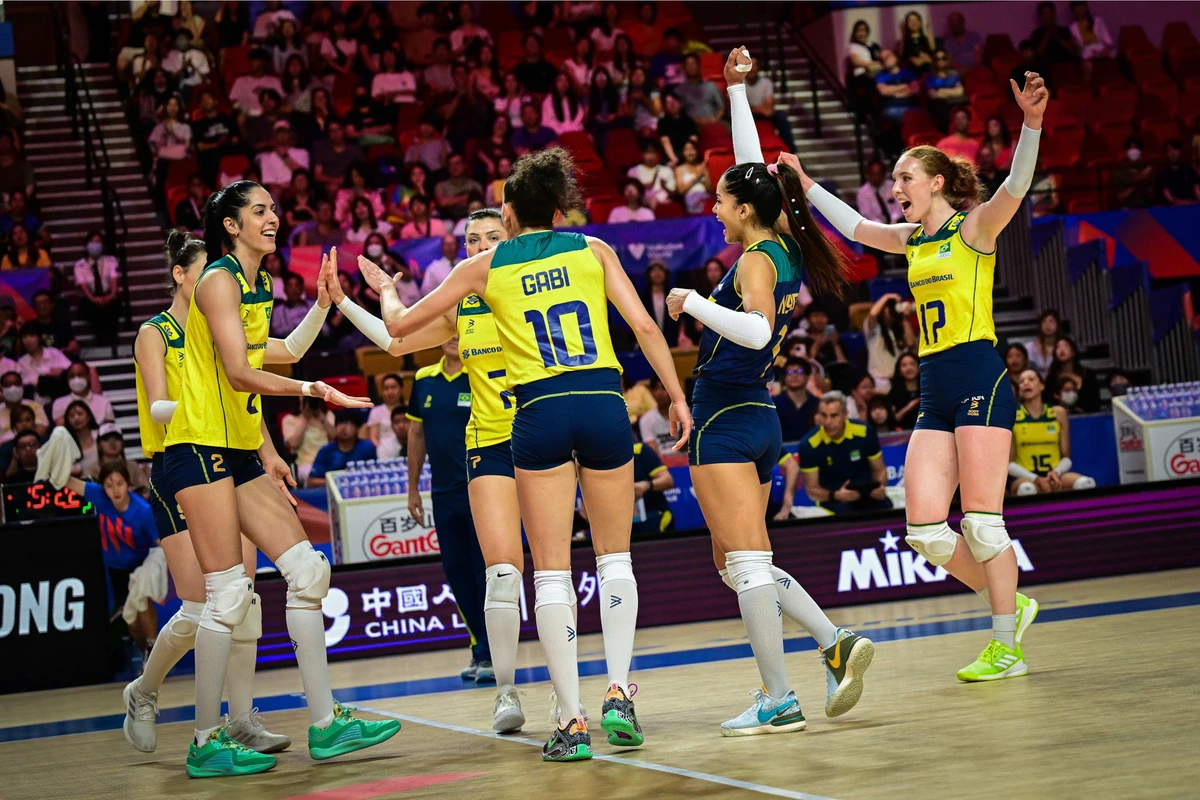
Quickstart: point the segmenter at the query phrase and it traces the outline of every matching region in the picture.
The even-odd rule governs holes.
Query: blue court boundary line
[[[1038,618],[1039,622],[1058,622],[1195,606],[1200,605],[1200,591],[1170,595],[1123,600],[1061,608],[1041,608]],[[449,676],[334,689],[334,697],[343,704],[481,688],[456,676]],[[114,714],[77,719],[0,728],[0,743],[122,729],[125,714]],[[751,658],[752,652],[748,642],[712,647],[638,655],[633,657],[630,671],[637,671]],[[970,618],[894,626],[864,631],[875,642],[887,642],[991,629],[990,615]],[[256,704],[261,712],[293,710],[305,707],[303,692],[256,698]],[[159,725],[194,721],[194,705],[161,709],[158,719]],[[547,667],[517,669],[516,684],[549,681]],[[784,650],[790,653],[815,649],[815,642],[809,635],[785,639]],[[607,674],[603,658],[578,663],[580,677]]]

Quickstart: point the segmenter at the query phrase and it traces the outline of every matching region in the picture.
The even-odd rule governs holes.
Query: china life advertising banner
[[[1196,566],[1200,559],[1200,480],[1138,485],[1124,490],[1084,491],[1006,501],[1006,518],[1024,585]],[[905,523],[903,510],[878,514],[830,518],[771,526],[775,562],[792,574],[821,606],[833,607],[934,596],[969,591],[939,568],[933,568],[904,543]],[[323,603],[330,660],[337,660],[468,646],[469,635],[439,562],[430,558],[397,560],[335,568],[328,597]],[[737,596],[722,583],[712,563],[711,541],[704,531],[633,541],[632,556],[639,582],[639,627],[733,618],[738,615]],[[295,662],[285,623],[285,582],[261,574],[256,590],[263,598],[264,634],[259,646],[259,663],[265,666],[289,666]],[[599,633],[601,598],[592,548],[579,545],[572,550],[572,577],[578,598],[578,633]],[[533,569],[529,565],[523,574],[522,638],[536,638],[536,625],[532,617]],[[956,526],[962,515],[955,515],[949,521]]]

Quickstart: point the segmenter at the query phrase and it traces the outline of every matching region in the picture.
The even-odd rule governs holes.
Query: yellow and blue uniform
[[[974,425],[1012,428],[1016,402],[1003,383],[1007,370],[995,347],[997,340],[993,323],[992,298],[996,253],[982,254],[966,244],[960,228],[968,213],[958,211],[934,234],[927,235],[920,226],[906,241],[909,286],[918,310],[921,399],[916,428],[953,432],[956,427]]]
[[[431,470],[433,517],[444,571],[459,608],[472,636],[472,651],[474,660],[491,660],[483,609],[486,591],[486,568],[477,537],[466,490],[468,481],[466,431],[473,415],[475,397],[466,368],[454,373],[447,372],[444,358],[437,363],[420,369],[414,378],[407,411],[409,420],[422,423]]]
[[[469,380],[472,397],[470,418],[466,427],[466,439],[468,480],[487,475],[497,475],[512,478],[514,473],[510,444],[516,397],[508,390],[505,357],[491,309],[478,295],[472,294],[459,303],[456,326],[459,339],[459,353]]]
[[[631,461],[633,440],[620,383],[620,367],[609,334],[604,269],[581,234],[538,231],[503,242],[494,247],[484,301],[490,307],[504,355],[507,384],[515,402],[511,449],[515,467],[532,470],[550,469],[577,459],[584,468],[604,470],[620,467]]]
[[[247,342],[247,361],[252,368],[261,369],[265,358],[274,298],[269,274],[260,267],[251,286],[237,260],[231,253],[208,265],[198,279],[191,301],[185,334],[189,349],[185,359],[179,400],[165,439],[165,472],[173,492],[197,485],[211,483],[232,477],[237,487],[265,474],[256,452],[262,443],[260,397],[256,394],[235,391],[229,383],[207,319],[196,304],[196,293],[202,283],[215,273],[226,272],[234,278],[241,290],[240,315]]]
[[[169,488],[164,467],[164,455],[167,426],[154,422],[150,415],[150,404],[140,365],[135,356],[134,361],[139,428],[143,453],[152,459],[150,479],[150,504],[160,539],[187,529],[182,510]],[[162,336],[166,348],[164,363],[168,400],[178,400],[183,377],[183,367],[185,356],[185,331],[167,310],[142,323],[142,327],[152,327]]]
[[[1013,438],[1016,463],[1040,476],[1044,476],[1053,470],[1062,459],[1060,440],[1060,425],[1052,407],[1046,405],[1038,416],[1034,416],[1022,405],[1017,409],[1013,431]]]
[[[776,308],[774,337],[769,344],[757,350],[737,345],[708,328],[703,331],[696,372],[699,376],[694,386],[692,412],[694,423],[689,450],[689,465],[698,466],[720,463],[755,463],[760,484],[769,482],[782,450],[782,431],[775,404],[766,387],[803,279],[803,257],[799,244],[790,236],[782,235],[780,241],[762,240],[746,250],[767,255],[775,269],[774,301]],[[715,288],[708,300],[735,311],[742,311],[742,297],[737,285],[740,258]]]
[[[636,534],[648,534],[668,532],[674,529],[673,519],[665,493],[651,488],[641,497],[641,508],[644,512],[640,519],[635,519],[632,531]],[[652,448],[641,442],[634,442],[633,449],[634,482],[649,481],[667,469]]]
[[[835,513],[888,509],[892,507],[890,499],[876,500],[868,495],[874,481],[870,461],[883,457],[877,432],[869,424],[856,420],[847,420],[840,436],[833,439],[822,426],[814,429],[807,439],[801,441],[797,453],[802,473],[819,473],[819,483],[822,488],[832,492],[841,488],[849,481],[849,487],[861,493],[860,499],[852,503],[844,503],[831,498],[818,505]]]

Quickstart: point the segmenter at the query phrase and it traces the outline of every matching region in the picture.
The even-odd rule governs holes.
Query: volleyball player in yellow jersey
[[[611,247],[596,239],[551,230],[554,215],[571,210],[579,203],[569,155],[557,148],[520,158],[504,188],[503,220],[510,239],[459,264],[439,287],[408,310],[400,306],[394,285],[376,266],[359,261],[366,278],[381,296],[384,319],[391,334],[404,339],[432,323],[473,294],[490,307],[505,357],[506,378],[516,406],[511,444],[520,511],[535,563],[536,621],[560,707],[566,716],[543,749],[543,760],[564,761],[591,758],[591,743],[585,719],[578,715],[579,697],[570,541],[577,476],[589,514],[601,593],[601,617],[610,685],[600,715],[611,744],[636,745],[643,740],[627,687],[636,621],[637,595],[629,549],[633,510],[632,435],[620,387],[620,369],[608,332],[607,305],[610,300],[632,328],[646,356],[672,398],[672,434],[680,434],[679,449],[690,433],[691,417],[664,337],[644,308]]]
[[[366,399],[349,397],[322,383],[299,382],[263,371],[259,367],[288,343],[267,337],[273,300],[270,275],[258,266],[266,254],[274,251],[278,220],[270,194],[253,182],[239,181],[211,195],[205,214],[205,244],[209,264],[196,280],[185,330],[188,347],[179,400],[166,432],[164,467],[166,481],[187,520],[193,547],[205,578],[206,600],[196,638],[196,737],[189,749],[186,769],[191,777],[249,774],[271,768],[276,759],[239,746],[220,724],[221,690],[231,649],[231,633],[246,617],[253,602],[253,588],[242,563],[241,531],[275,563],[288,583],[286,620],[310,711],[309,750],[312,758],[323,759],[371,746],[391,737],[400,728],[396,722],[367,722],[333,701],[326,659],[321,601],[329,589],[330,567],[326,559],[312,548],[295,514],[274,480],[291,476],[273,454],[260,413],[259,395],[316,396],[345,407],[370,407]],[[321,270],[336,270],[336,253],[331,253]],[[270,474],[259,459],[260,452],[267,458]]]
[[[170,308],[142,324],[135,342],[134,357],[139,422],[143,452],[152,459],[151,503],[162,546],[182,607],[161,629],[141,675],[125,688],[126,719],[123,728],[128,742],[141,752],[153,752],[156,748],[156,723],[158,691],[169,670],[193,647],[205,600],[205,584],[180,507],[166,485],[162,458],[167,426],[180,393],[185,353],[184,333],[193,288],[205,262],[204,242],[181,228],[170,232],[165,245],[173,299]],[[228,734],[236,741],[260,752],[275,752],[290,747],[290,738],[265,731],[252,706],[257,641],[261,635],[261,608],[256,594],[245,620],[232,631],[232,648],[226,680],[231,720]],[[243,537],[242,556],[247,573],[253,575],[258,551]],[[324,310],[317,304],[310,313],[318,329],[330,305],[326,296]]]
[[[933,565],[941,566],[980,594],[992,607],[993,623],[991,639],[977,660],[957,673],[961,681],[987,681],[1028,674],[1020,640],[1037,612],[1037,603],[1016,593],[1018,569],[1002,514],[1015,405],[1011,392],[1004,385],[1006,368],[996,351],[991,299],[997,237],[1017,211],[1033,179],[1041,126],[1049,95],[1041,77],[1027,71],[1023,90],[1011,81],[1017,103],[1025,114],[1009,177],[987,201],[971,164],[962,158],[952,159],[935,147],[921,146],[905,151],[893,169],[893,194],[899,202],[906,222],[887,225],[869,221],[803,174],[802,181],[809,200],[845,236],[882,251],[907,254],[909,285],[918,307],[921,394],[918,419],[907,452],[905,472],[908,544]],[[961,488],[962,536],[952,531],[946,520],[955,489]],[[784,154],[779,161],[800,170],[798,158]]]
[[[1016,411],[1011,456],[1008,468],[1010,495],[1022,496],[1074,489],[1089,489],[1095,487],[1095,479],[1072,471],[1073,462],[1070,457],[1070,431],[1067,412],[1063,407],[1046,405],[1043,398],[1045,387],[1040,375],[1030,368],[1018,376],[1018,389],[1020,404]]]
[[[396,356],[442,345],[457,335],[460,353],[471,388],[471,414],[466,430],[468,490],[475,529],[487,569],[484,613],[497,688],[493,727],[499,734],[519,731],[525,720],[514,684],[520,624],[520,588],[523,560],[520,514],[510,444],[514,404],[505,379],[505,361],[490,307],[477,295],[472,294],[421,330],[402,339],[393,339],[384,323],[346,297],[335,275],[329,276],[326,288],[341,312],[379,347]],[[488,250],[508,238],[498,210],[484,209],[469,214],[465,237],[468,258]]]

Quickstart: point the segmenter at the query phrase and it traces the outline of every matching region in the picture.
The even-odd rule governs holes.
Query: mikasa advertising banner
[[[1005,515],[1024,585],[1200,565],[1200,480],[1140,485],[1122,490],[1072,492],[1008,501]],[[835,607],[969,591],[942,570],[933,568],[904,543],[905,516],[900,511],[874,515],[828,518],[770,527],[775,563],[790,573],[824,607]],[[323,605],[330,659],[345,659],[468,645],[469,636],[439,562],[429,557],[334,568],[330,594]],[[639,626],[652,626],[737,617],[737,596],[722,583],[713,565],[710,539],[703,530],[632,542],[632,556],[639,587]],[[291,665],[294,660],[284,621],[284,581],[261,576],[256,589],[263,598],[264,632],[258,659],[263,665]],[[592,549],[584,544],[572,550],[572,576],[579,602],[578,633],[599,632],[602,599]],[[532,568],[526,558],[522,603],[522,637],[534,638]],[[957,528],[961,515],[951,515],[951,524]]]

